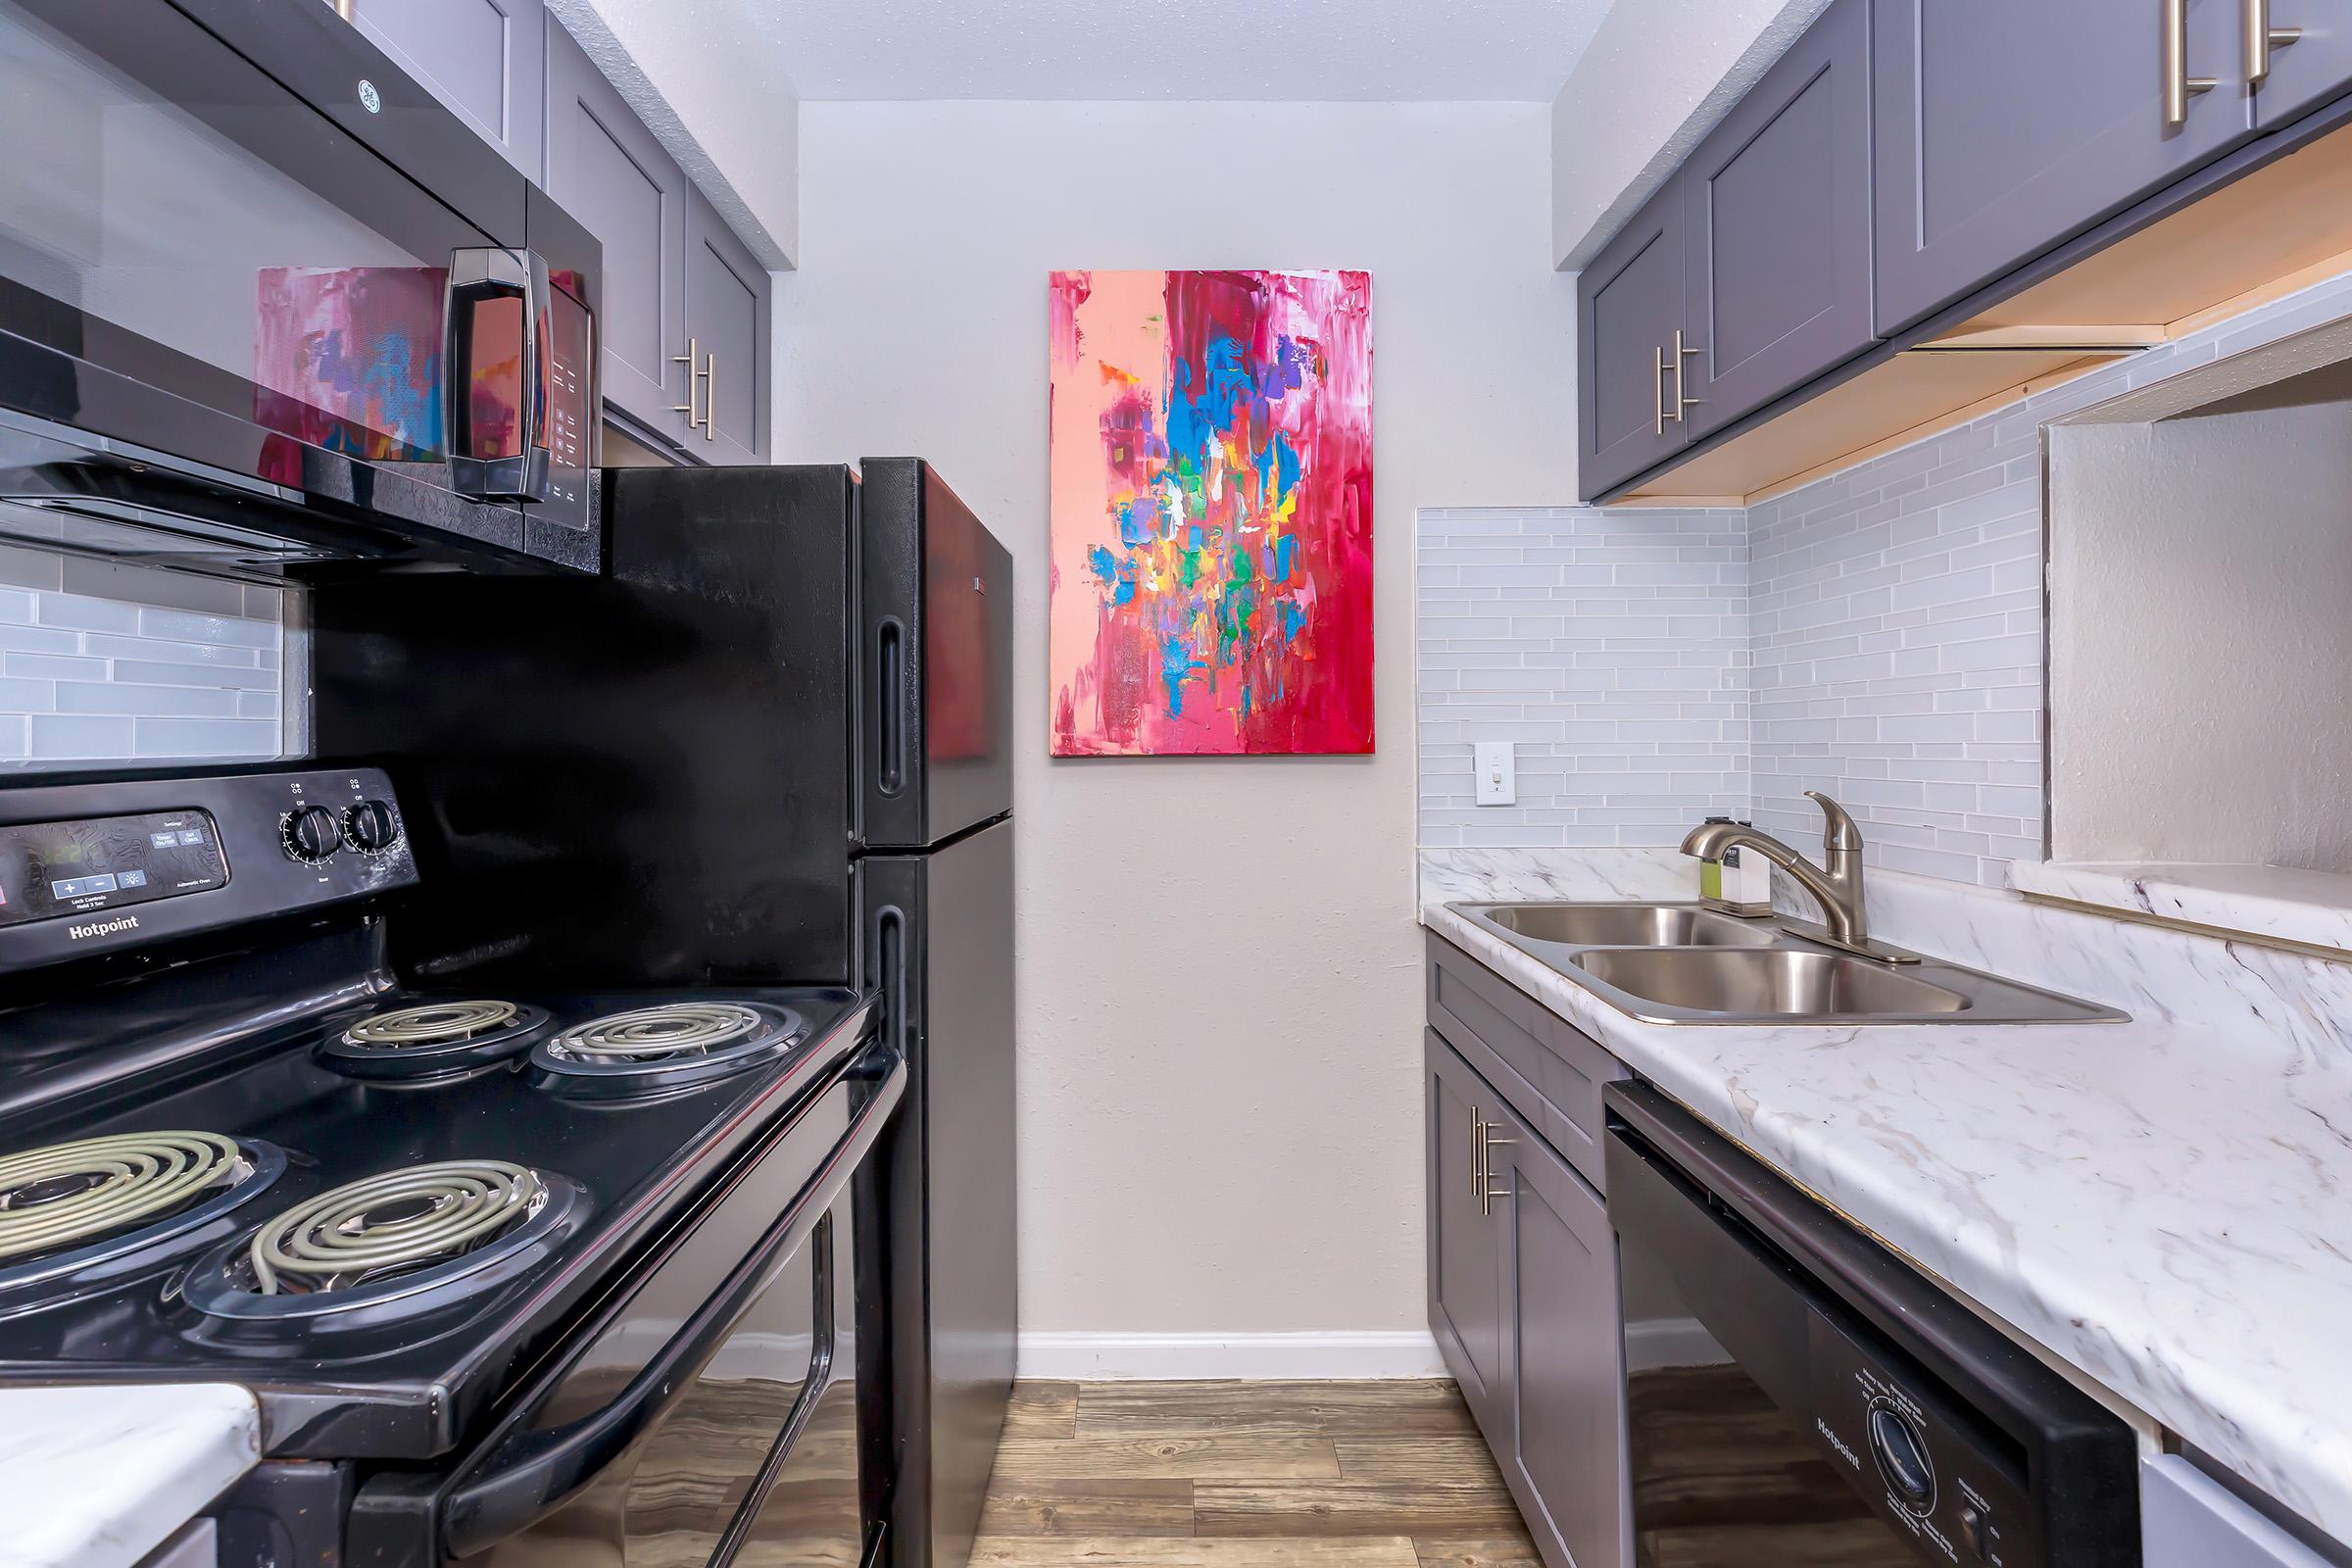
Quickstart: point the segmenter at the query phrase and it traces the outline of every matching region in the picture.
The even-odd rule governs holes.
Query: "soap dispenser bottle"
[[[1700,872],[1700,902],[1703,907],[1738,916],[1751,918],[1769,916],[1772,912],[1771,863],[1763,857],[1735,846],[1726,850],[1719,861],[1702,861]],[[1736,819],[1725,817],[1707,817],[1709,824],[1734,823]]]

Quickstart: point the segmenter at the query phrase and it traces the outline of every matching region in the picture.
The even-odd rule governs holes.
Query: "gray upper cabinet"
[[[2272,28],[2300,30],[2290,43],[2269,47],[2266,61],[2258,52],[2245,63],[2248,77],[2261,76],[2255,97],[2255,112],[2259,127],[2266,130],[2287,123],[2312,109],[2352,90],[2352,14],[2340,0],[2269,0]]]
[[[1499,1098],[1444,1042],[1434,1029],[1425,1031],[1426,1096],[1427,1267],[1430,1322],[1448,1367],[1492,1445],[1508,1433],[1507,1413],[1502,1405],[1502,1233],[1481,1195],[1481,1129],[1500,1108]]]
[[[696,357],[698,423],[689,444],[699,457],[715,464],[750,464],[767,461],[770,421],[768,345],[771,277],[698,190],[689,196],[684,275],[689,352]]]
[[[1688,379],[1690,436],[1702,438],[1842,363],[1873,343],[1869,0],[1838,0],[1702,142],[1683,169],[1688,330],[1682,375]]]
[[[1655,196],[1579,276],[1579,489],[1587,500],[1671,457],[1685,441],[1687,426],[1680,418],[1674,346],[1685,325],[1685,273],[1682,183],[1679,176]]]
[[[1496,1453],[1514,1496],[1548,1568],[1633,1568],[1616,1241],[1602,1200],[1558,1154],[1506,1119],[1494,1140],[1492,1207],[1506,1223],[1503,1364],[1512,1428],[1506,1450]]]
[[[689,435],[685,414],[674,411],[687,401],[686,243],[691,183],[564,27],[551,22],[547,28],[546,190],[595,234],[603,246],[602,374],[605,401],[670,448],[682,450]]]
[[[1874,0],[1876,252],[1878,332],[1888,337],[2210,160],[2252,133],[2252,109],[2241,67],[2241,0]],[[2175,5],[2186,7],[2177,76],[2214,78],[2218,86],[2187,98],[2180,123],[2167,124],[2168,23]]]
[[[542,0],[356,0],[348,15],[361,31],[534,180],[541,172],[544,35],[548,24]]]

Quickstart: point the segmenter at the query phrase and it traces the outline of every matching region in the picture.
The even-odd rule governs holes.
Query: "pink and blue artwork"
[[[1359,754],[1374,750],[1370,276],[1365,271],[1121,271],[1054,272],[1049,291],[1052,416],[1050,687],[1054,756]]]

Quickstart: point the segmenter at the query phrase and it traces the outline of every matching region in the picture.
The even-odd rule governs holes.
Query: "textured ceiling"
[[[1328,100],[1502,100],[1549,102],[1599,24],[1610,0],[737,0],[774,43],[798,95],[808,99]]]

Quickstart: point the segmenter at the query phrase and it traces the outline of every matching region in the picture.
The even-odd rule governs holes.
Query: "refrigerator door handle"
[[[906,627],[897,616],[886,616],[879,622],[876,653],[877,664],[876,692],[880,726],[877,764],[877,788],[884,797],[897,797],[906,783],[906,722],[907,713]]]
[[[882,998],[882,1037],[905,1056],[908,1046],[906,953],[906,916],[897,906],[887,906],[878,912],[876,920],[876,977]]]

